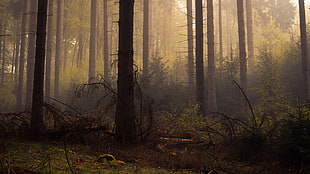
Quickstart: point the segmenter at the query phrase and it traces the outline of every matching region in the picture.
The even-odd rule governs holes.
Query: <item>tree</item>
[[[54,88],[54,94],[55,98],[59,98],[59,78],[61,66],[61,61],[63,58],[63,42],[64,24],[64,0],[58,0],[57,5],[57,20],[56,39],[56,46],[55,65],[55,69]]]
[[[25,35],[26,29],[26,23],[27,17],[26,19],[27,6],[28,2],[27,0],[23,0],[23,12],[22,16],[21,27],[22,27],[20,35],[21,35],[21,44],[20,49],[19,66],[18,85],[17,89],[16,102],[16,109],[17,111],[21,111],[25,108],[22,108],[23,102],[23,90],[24,84],[23,86],[24,79],[24,75],[25,57],[26,37],[26,33]]]
[[[46,63],[45,88],[45,95],[46,101],[50,101],[49,100],[51,89],[51,67],[53,43],[52,41],[53,33],[53,5],[54,0],[49,0],[48,6],[49,4],[48,13],[49,13],[48,18],[48,25],[47,42],[46,59]]]
[[[218,15],[219,21],[218,20],[219,24],[219,59],[220,67],[222,67],[223,63],[223,29],[222,25],[223,27],[222,22],[222,2],[223,1],[219,0],[218,8],[219,12],[218,11],[219,17]]]
[[[119,40],[118,63],[118,68],[117,91],[118,91],[115,121],[116,127],[116,138],[124,144],[134,143],[137,139],[137,131],[135,121],[134,93],[134,89],[133,58],[133,27],[134,5],[134,0],[120,0],[119,15]]]
[[[104,40],[103,38],[104,42],[104,79],[108,80],[109,78],[109,53],[108,36],[109,38],[108,31],[108,10],[107,6],[108,0],[103,0],[104,16],[103,18],[104,22],[104,27],[103,25],[104,31]]]
[[[247,46],[248,52],[248,59],[250,68],[253,68],[254,66],[254,52],[253,37],[253,33],[252,10],[251,0],[246,0],[246,15],[247,33],[247,38],[248,48]]]
[[[37,16],[36,14],[37,0],[33,0],[31,1],[30,2],[30,8],[29,25],[28,44],[27,66],[27,72],[26,91],[26,110],[29,111],[31,110],[32,95],[33,85],[34,65],[35,49],[36,24]]]
[[[307,37],[306,24],[305,11],[304,0],[299,0],[299,7],[300,25],[300,34],[301,40],[302,64],[302,69],[303,85],[304,95],[304,99],[308,101],[310,99],[309,94],[309,83],[308,64],[308,54]]]
[[[245,35],[244,14],[243,5],[243,0],[237,0],[237,5],[238,23],[238,27],[239,45],[239,51],[240,69],[240,86],[245,93],[247,92],[247,65],[246,54]],[[245,100],[242,99],[241,102],[241,106],[244,107],[246,106]],[[243,96],[240,97],[243,98]]]
[[[48,0],[39,0],[38,5],[37,24],[36,44],[35,61],[34,76],[33,93],[33,97],[31,113],[31,128],[32,134],[34,139],[37,139],[39,134],[40,134],[43,125],[43,113],[44,91],[44,72],[45,54],[46,32],[47,10]]]
[[[187,0],[187,30],[188,54],[187,56],[188,60],[188,81],[190,85],[194,84],[194,62],[193,45],[193,23],[192,4],[192,0]]]
[[[195,0],[196,18],[196,65],[196,92],[197,102],[200,106],[200,109],[202,113],[205,113],[205,94],[204,89],[205,91],[204,82],[204,76],[203,57],[203,15],[202,4],[202,0]]]
[[[148,65],[149,67],[149,0],[144,0],[143,11],[144,12],[143,15],[143,81],[146,88],[148,87],[149,70]]]
[[[90,34],[89,54],[89,70],[88,81],[91,82],[91,80],[95,77],[96,69],[95,71],[96,57],[96,1],[98,0],[91,0],[91,11]]]
[[[216,86],[215,69],[215,64],[214,45],[214,28],[213,9],[213,1],[211,0],[207,0],[207,29],[208,51],[208,110],[209,112],[213,112],[217,111],[216,91]]]

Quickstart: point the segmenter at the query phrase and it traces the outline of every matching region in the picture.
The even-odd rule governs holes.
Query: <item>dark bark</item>
[[[64,56],[63,48],[64,42],[63,44],[64,22],[64,0],[58,0],[57,3],[57,20],[56,39],[56,47],[55,64],[54,91],[54,96],[55,98],[59,98],[59,79],[61,67],[61,60],[63,60],[63,54]]]
[[[218,8],[219,12],[219,22],[218,20],[219,24],[219,63],[220,67],[223,67],[223,32],[222,17],[222,3],[221,1],[223,0],[219,0]]]
[[[133,66],[133,26],[134,4],[134,0],[120,0],[119,17],[119,39],[118,62],[118,70],[117,89],[118,93],[116,111],[116,135],[117,139],[121,141],[121,143],[126,144],[134,143],[137,139],[137,131],[135,121],[134,93],[134,81]]]
[[[37,11],[37,0],[31,0],[30,2],[30,6],[29,25],[28,42],[28,46],[27,65],[27,72],[26,91],[26,111],[30,111],[31,109],[32,98],[33,86],[34,70],[35,50],[36,33]]]
[[[208,51],[208,112],[216,112],[217,110],[216,91],[216,87],[215,68],[216,70],[215,63],[214,44],[214,28],[213,9],[213,0],[207,0],[207,29]]]
[[[53,10],[54,0],[49,0],[48,6],[49,4],[48,11],[48,26],[47,41],[46,60],[46,66],[45,85],[45,95],[46,101],[49,101],[49,99],[51,95],[51,67],[52,59],[53,41]]]
[[[20,33],[21,29],[21,24],[20,26],[21,19],[19,16],[18,19],[15,25],[16,27],[15,45],[14,62],[14,81],[16,90],[17,90],[18,78],[18,71],[19,59],[20,53],[21,37]]]
[[[20,49],[19,66],[18,85],[17,89],[16,104],[16,111],[22,111],[24,110],[23,105],[23,98],[24,84],[23,86],[24,79],[24,75],[25,57],[26,37],[26,19],[27,21],[26,15],[28,3],[27,3],[28,1],[27,0],[23,0],[23,9],[21,27],[22,27],[20,35],[21,35],[21,44]]]
[[[188,48],[188,81],[190,86],[192,86],[194,83],[194,63],[193,42],[193,19],[192,4],[192,0],[187,0],[187,30]]]
[[[247,41],[248,45],[247,50],[248,48],[248,54],[249,68],[253,68],[254,66],[254,53],[253,36],[253,30],[252,13],[252,9],[251,0],[246,0],[246,15],[247,33]]]
[[[202,113],[205,113],[205,93],[204,78],[204,74],[203,55],[203,17],[202,0],[195,0],[196,16],[196,42],[196,92],[197,102],[200,106],[200,109]]]
[[[244,92],[247,94],[247,66],[246,53],[245,34],[244,14],[243,5],[243,0],[237,0],[237,4],[238,22],[238,27],[239,45],[239,50],[240,68],[240,85]],[[241,106],[242,108],[246,107],[246,103],[241,94]]]
[[[145,88],[148,88],[149,79],[148,78],[149,70],[148,65],[149,67],[149,0],[143,0],[144,3],[143,8],[144,6],[143,13],[143,69],[143,84]]]
[[[44,124],[43,121],[43,114],[44,92],[44,73],[45,55],[46,33],[47,11],[48,0],[39,0],[38,5],[37,24],[36,44],[35,61],[34,76],[33,93],[33,97],[31,113],[31,128],[32,138],[34,139],[38,139]]]
[[[306,24],[305,9],[304,0],[299,0],[299,9],[300,23],[301,43],[302,61],[302,65],[303,89],[303,95],[304,95],[303,99],[307,101],[309,101],[310,97],[309,96],[309,82],[308,63],[308,58],[307,33],[306,29],[307,25]]]
[[[2,46],[1,44],[2,49],[0,50],[2,50],[1,55],[2,64],[1,69],[1,85],[4,85],[5,71],[5,67],[6,59],[5,61],[6,53],[6,27],[4,27],[4,24],[2,24],[3,26],[1,28],[0,33],[3,33],[2,42]]]
[[[103,25],[104,31],[104,40],[103,38],[104,42],[104,79],[108,80],[109,78],[109,53],[108,36],[109,38],[108,31],[108,8],[107,6],[108,0],[103,0],[103,5],[104,15],[103,19],[104,17],[104,27]]]
[[[95,70],[96,56],[96,1],[98,0],[91,0],[91,11],[90,34],[89,54],[89,70],[88,81],[91,82],[91,80],[95,78],[96,68]]]

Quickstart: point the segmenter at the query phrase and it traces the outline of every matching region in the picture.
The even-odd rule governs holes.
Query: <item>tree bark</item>
[[[89,54],[89,70],[88,81],[91,82],[95,77],[96,69],[95,63],[96,65],[96,1],[98,0],[91,0],[91,11],[90,34]]]
[[[207,29],[208,51],[208,112],[213,112],[217,111],[216,91],[216,87],[215,68],[216,70],[215,64],[214,45],[214,28],[213,9],[213,0],[207,0]]]
[[[49,0],[48,6],[49,4],[48,11],[48,25],[47,42],[46,59],[46,63],[45,88],[45,98],[47,102],[48,102],[51,95],[51,67],[52,59],[53,41],[52,42],[53,34],[53,5],[54,0]]]
[[[121,141],[121,143],[126,144],[134,143],[137,139],[137,131],[135,121],[134,93],[134,88],[133,59],[133,26],[134,4],[134,0],[120,0],[119,17],[119,40],[118,63],[118,70],[117,89],[118,93],[116,111],[116,135],[117,139]]]
[[[55,64],[54,91],[54,96],[55,98],[59,98],[59,79],[61,67],[61,61],[63,58],[64,53],[63,50],[63,41],[64,35],[63,37],[64,31],[64,0],[58,0],[57,7],[57,20],[56,39],[56,47]]]
[[[20,35],[21,35],[21,44],[20,49],[19,66],[18,85],[17,89],[16,104],[16,111],[22,111],[26,108],[23,108],[23,103],[24,79],[24,75],[25,57],[26,37],[26,24],[27,18],[26,14],[27,10],[28,2],[27,0],[23,0],[23,10],[21,26],[22,27]]]
[[[247,38],[248,48],[247,46],[248,51],[248,55],[249,67],[250,69],[254,67],[254,53],[253,36],[253,30],[252,13],[252,9],[251,0],[246,0],[246,13],[247,31]]]
[[[219,12],[219,22],[218,20],[219,24],[219,63],[220,67],[223,67],[223,32],[222,17],[222,2],[223,1],[219,0],[218,8]]]
[[[143,10],[143,69],[143,84],[145,88],[148,88],[149,77],[149,67],[148,69],[149,61],[149,0],[144,0],[144,6],[143,4],[144,9]]]
[[[239,45],[239,50],[240,68],[240,85],[242,89],[246,94],[247,92],[247,66],[246,53],[245,36],[245,32],[244,15],[243,4],[243,0],[237,0],[237,4],[238,22],[238,27]],[[244,98],[241,93],[241,107],[244,109],[246,106],[246,102]]]
[[[192,4],[192,0],[187,0],[187,30],[188,48],[188,81],[190,86],[192,86],[194,83],[194,63],[193,42],[193,19]]]
[[[203,113],[205,113],[205,95],[204,76],[203,56],[203,17],[202,0],[195,0],[196,16],[196,92],[197,102],[200,106],[200,111]]]
[[[306,29],[307,25],[306,24],[305,9],[304,0],[299,0],[299,7],[300,25],[301,44],[302,60],[302,68],[303,86],[303,90],[304,100],[309,101],[310,97],[309,96],[309,82],[308,63],[308,55],[307,33]]]
[[[108,31],[108,0],[103,0],[103,4],[104,16],[104,27],[103,25],[104,31],[104,62],[104,78],[105,80],[109,80],[109,53],[108,36],[109,38]]]
[[[44,71],[45,55],[46,33],[47,10],[48,0],[39,0],[38,4],[37,25],[36,45],[35,60],[34,76],[33,93],[33,97],[31,115],[31,128],[32,138],[34,139],[38,139],[44,124],[43,121],[43,114],[44,92]]]
[[[3,33],[2,42],[2,46],[1,44],[2,49],[1,56],[2,61],[0,62],[2,62],[1,71],[1,85],[4,85],[5,71],[5,67],[6,59],[5,61],[6,53],[6,27],[3,25],[1,28],[0,33]]]

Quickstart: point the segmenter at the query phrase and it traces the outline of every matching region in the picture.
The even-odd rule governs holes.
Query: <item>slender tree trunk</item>
[[[109,0],[103,0],[103,5],[104,9],[103,7],[104,13],[104,27],[103,25],[104,31],[104,40],[103,38],[104,42],[104,78],[105,80],[109,80],[109,53],[108,36],[109,38],[108,31],[108,6],[107,8],[108,4],[107,5],[108,1]]]
[[[48,17],[48,25],[47,42],[46,59],[46,63],[45,88],[45,95],[46,101],[49,101],[49,99],[51,95],[51,69],[52,59],[53,41],[53,10],[54,0],[49,0]]]
[[[26,28],[27,16],[26,16],[28,0],[23,0],[23,10],[21,26],[22,27],[20,35],[21,35],[21,44],[20,51],[19,68],[18,83],[16,101],[16,111],[22,111],[26,108],[23,108],[23,103],[24,79],[24,75],[25,57],[26,39]]]
[[[143,0],[144,3],[143,8],[144,6],[143,13],[143,84],[145,88],[148,88],[149,82],[149,67],[148,69],[149,63],[149,0]]]
[[[57,20],[56,39],[56,47],[55,66],[54,93],[55,98],[59,98],[59,79],[61,67],[61,61],[63,58],[64,53],[63,50],[64,42],[63,44],[64,22],[64,0],[58,0],[57,7]]]
[[[16,90],[17,90],[18,78],[18,69],[20,52],[21,37],[20,32],[21,32],[21,28],[20,21],[21,23],[21,18],[19,17],[15,25],[16,27],[15,45],[14,67],[14,81]]]
[[[193,19],[192,4],[192,0],[187,0],[187,30],[188,48],[188,81],[190,86],[192,86],[194,83],[194,63],[193,40]]]
[[[78,45],[78,62],[77,62],[79,67],[83,66],[82,65],[83,57],[84,51],[83,53],[84,47],[84,43],[83,34],[80,32],[82,31],[80,31],[78,43],[79,47]]]
[[[306,24],[305,9],[304,0],[299,0],[299,9],[300,23],[301,43],[302,61],[302,72],[303,82],[304,100],[308,101],[310,100],[309,93],[309,82],[308,63],[308,54],[307,37],[307,33],[306,29],[307,25]]]
[[[237,0],[237,5],[238,21],[238,25],[239,43],[239,50],[240,68],[240,85],[242,89],[246,94],[247,92],[247,66],[246,53],[245,34],[244,14],[243,5],[243,0]],[[245,108],[246,106],[246,102],[243,96],[241,94],[241,104],[242,108]]]
[[[249,68],[253,68],[254,66],[254,53],[253,36],[253,30],[252,13],[252,8],[251,1],[253,0],[246,0],[246,13],[247,31],[247,41],[248,45],[247,50],[248,48],[248,54]]]
[[[39,139],[39,135],[40,135],[43,128],[44,123],[43,122],[43,114],[44,92],[44,73],[45,55],[46,33],[47,11],[48,0],[39,0],[38,4],[37,25],[36,45],[35,60],[34,76],[33,93],[33,97],[31,115],[31,128],[32,138],[35,139]]]
[[[219,12],[219,63],[220,67],[223,67],[223,33],[222,18],[222,0],[219,0],[218,8]]]
[[[203,17],[202,0],[195,0],[196,16],[196,63],[196,88],[197,102],[200,106],[200,109],[202,113],[205,113],[205,95],[204,76],[203,56]]]
[[[96,72],[95,68],[96,58],[96,0],[91,0],[91,11],[90,34],[89,54],[89,70],[88,81],[91,82],[91,80],[95,78],[95,74]]]
[[[217,111],[216,91],[216,87],[215,68],[216,70],[215,64],[214,45],[214,28],[213,9],[213,0],[207,0],[207,24],[208,32],[207,30],[208,48],[208,110],[209,112],[213,112]]]
[[[134,93],[134,82],[133,69],[133,27],[134,5],[134,0],[120,0],[119,17],[119,40],[118,63],[118,70],[117,89],[118,93],[117,97],[116,116],[116,138],[124,144],[129,144],[135,142],[137,139],[137,131],[135,121]]]
[[[2,42],[2,53],[1,51],[2,55],[1,53],[2,60],[1,75],[1,85],[4,85],[5,71],[5,67],[6,59],[5,61],[6,53],[6,27],[3,27],[2,25],[2,30],[0,30],[1,33],[3,33]]]

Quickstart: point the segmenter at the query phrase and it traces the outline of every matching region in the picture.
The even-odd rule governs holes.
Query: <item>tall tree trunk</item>
[[[149,0],[143,0],[144,3],[143,8],[144,6],[143,13],[143,84],[145,88],[148,88],[149,82],[149,67],[148,69],[149,63]]]
[[[19,66],[18,85],[17,89],[16,104],[16,111],[22,111],[26,108],[23,108],[23,103],[24,79],[24,75],[25,57],[26,39],[26,28],[27,16],[26,16],[28,0],[23,0],[23,9],[21,27],[22,27],[20,35],[21,35],[21,44],[20,51]]]
[[[3,33],[2,42],[2,53],[1,51],[2,55],[1,53],[2,60],[1,75],[1,85],[4,85],[5,72],[6,54],[6,27],[3,27],[2,25],[2,30],[0,30],[1,33]]]
[[[188,81],[191,87],[194,83],[194,61],[193,44],[193,19],[192,4],[192,0],[187,0],[187,30],[188,48]]]
[[[2,34],[3,30],[3,22],[0,18],[0,35],[3,35],[1,36],[0,37],[0,59],[2,63],[1,64],[4,62],[3,52],[4,52],[3,48],[3,44],[4,36],[6,35]],[[3,85],[2,78],[3,80],[4,75],[3,71],[4,71],[3,67],[1,65],[1,75],[0,84]]]
[[[79,35],[78,44],[78,58],[77,63],[79,68],[80,67],[82,66],[83,57],[84,51],[83,53],[84,49],[84,40],[82,32],[80,31]]]
[[[35,139],[39,139],[39,135],[41,134],[41,130],[43,129],[43,114],[44,92],[44,73],[45,55],[46,33],[47,11],[48,0],[39,0],[38,4],[37,25],[36,45],[35,60],[34,76],[33,93],[33,97],[31,113],[31,128],[32,138]]]
[[[252,8],[251,1],[253,0],[246,0],[246,14],[247,32],[247,41],[248,45],[247,50],[248,48],[248,54],[249,68],[253,68],[254,66],[254,53],[253,36],[253,30],[252,13]]]
[[[137,139],[137,131],[135,121],[134,93],[134,82],[133,65],[133,27],[134,5],[134,0],[120,0],[119,15],[119,40],[118,63],[118,70],[117,89],[118,93],[117,97],[116,116],[116,138],[124,144],[134,143]]]
[[[104,22],[104,27],[103,25],[104,31],[104,62],[104,78],[105,80],[109,80],[109,53],[108,36],[109,38],[108,31],[108,4],[108,0],[103,0],[103,4],[104,16],[103,18]]]
[[[90,34],[89,54],[89,71],[88,80],[90,83],[92,79],[95,78],[95,74],[96,72],[95,68],[96,58],[96,1],[98,0],[91,0],[91,11]]]
[[[15,43],[14,66],[14,81],[16,90],[17,90],[18,78],[18,69],[20,52],[21,37],[20,33],[21,29],[21,24],[20,26],[21,19],[19,16],[18,19],[15,25],[16,26]]]
[[[207,27],[208,51],[208,110],[209,112],[213,112],[217,111],[216,91],[216,87],[215,68],[215,64],[214,45],[214,28],[213,9],[213,0],[207,0]]]
[[[203,55],[203,17],[202,0],[195,0],[196,16],[196,42],[196,92],[197,102],[200,106],[200,109],[202,113],[205,113],[205,93],[204,78],[204,74]]]
[[[240,86],[245,93],[247,93],[247,66],[246,53],[245,34],[244,14],[243,5],[243,0],[237,0],[237,4],[238,22],[238,26],[239,44],[239,50],[240,68]],[[246,102],[243,96],[241,94],[241,107],[244,109],[246,106]]]
[[[306,24],[305,9],[304,0],[299,0],[299,8],[300,24],[301,42],[302,60],[302,72],[303,82],[304,100],[308,101],[310,100],[309,93],[309,82],[308,63],[308,54],[307,37],[307,33],[306,29],[307,25]]]
[[[63,41],[64,35],[63,37],[64,29],[64,0],[58,0],[57,7],[57,20],[56,39],[56,47],[55,66],[54,93],[55,98],[59,98],[59,85],[60,87],[59,81],[60,81],[59,79],[61,67],[61,60],[63,60],[63,54],[64,56],[63,48],[64,44]]]
[[[219,24],[219,63],[220,67],[223,67],[223,32],[222,17],[222,0],[219,0],[218,8],[219,12],[219,22],[218,20]]]
[[[46,63],[45,88],[45,95],[46,101],[49,101],[49,99],[51,95],[51,69],[52,59],[53,41],[53,10],[54,0],[49,0],[48,14],[48,25],[47,42],[46,59]]]

